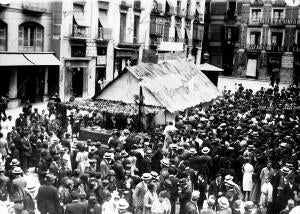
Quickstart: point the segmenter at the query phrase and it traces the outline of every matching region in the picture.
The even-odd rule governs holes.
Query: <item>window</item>
[[[181,15],[181,1],[179,0],[177,2],[177,15]]]
[[[71,47],[71,57],[85,57],[86,55],[86,47],[84,43],[82,44],[72,44]]]
[[[250,44],[253,45],[259,45],[260,43],[260,35],[261,37],[260,32],[251,32],[250,37]]]
[[[134,32],[133,39],[133,43],[138,43],[139,39],[138,41],[139,27],[140,17],[139,15],[135,15],[134,18]]]
[[[6,51],[7,35],[7,28],[6,24],[0,21],[0,51]]]
[[[282,9],[274,9],[273,12],[273,19],[278,20],[279,19],[283,19],[284,17],[284,10]]]
[[[271,41],[271,45],[277,47],[281,47],[282,45],[283,33],[281,32],[272,32]]]
[[[190,15],[191,7],[191,0],[187,0],[187,6],[186,7],[187,15]]]
[[[43,28],[39,25],[35,23],[31,22],[27,22],[29,23],[25,23],[19,26],[19,36],[18,34],[19,42],[19,51],[43,51]]]
[[[261,9],[252,9],[252,15],[251,13],[252,18],[251,21],[254,22],[259,22],[261,17]]]
[[[127,41],[126,40],[126,22],[127,14],[125,13],[120,13],[120,39],[119,37],[120,43]]]
[[[227,14],[227,18],[230,20],[232,20],[236,17],[234,16],[235,14],[236,6],[236,2],[232,1],[234,2],[229,2],[229,6]]]

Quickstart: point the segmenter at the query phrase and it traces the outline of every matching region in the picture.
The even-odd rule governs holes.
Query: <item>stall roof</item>
[[[201,64],[197,66],[199,70],[200,69],[202,71],[210,71],[221,72],[224,70],[220,68],[210,64],[206,63],[203,64]]]
[[[123,72],[123,75],[129,74],[138,80],[127,85],[123,82],[118,80],[122,75],[117,78],[105,87],[100,94],[96,95],[93,99],[105,99],[109,98],[112,100],[118,100],[123,98],[117,94],[119,93],[109,93],[109,89],[120,88],[112,85],[116,84],[122,84],[123,90],[127,89],[124,87],[132,87],[131,84],[136,84],[143,87],[146,92],[144,92],[144,96],[148,96],[149,98],[145,97],[145,103],[150,104],[147,100],[153,100],[153,105],[156,106],[158,102],[161,107],[165,107],[168,111],[173,112],[195,106],[199,104],[208,102],[216,98],[222,94],[220,92],[216,87],[195,65],[193,62],[185,60],[175,60],[156,64],[146,63],[142,63],[136,66],[129,67],[128,65],[125,69],[129,72]],[[121,101],[128,102],[128,100],[119,100]],[[102,96],[101,94],[107,94]],[[119,96],[117,98],[113,96]]]

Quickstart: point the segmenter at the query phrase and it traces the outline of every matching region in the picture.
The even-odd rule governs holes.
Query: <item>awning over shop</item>
[[[0,66],[30,66],[35,65],[29,61],[25,58],[23,54],[9,54],[5,53],[7,54],[0,54]]]
[[[106,11],[101,11],[100,9],[99,14],[99,22],[100,22],[102,27],[105,28],[109,28],[107,17],[107,15]]]
[[[33,65],[49,65],[47,66],[56,65],[61,65],[60,61],[52,54],[24,54],[24,55],[29,61],[33,63]]]
[[[73,14],[76,24],[80,26],[87,27],[89,26],[88,22],[87,17],[84,16],[84,11],[83,13],[82,7],[75,5],[74,4],[73,10],[74,10]]]

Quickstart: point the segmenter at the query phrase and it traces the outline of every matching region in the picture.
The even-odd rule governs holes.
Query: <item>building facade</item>
[[[190,54],[194,55],[195,63],[198,55],[198,63],[200,62],[202,38],[204,29],[203,25],[204,13],[204,1],[188,0],[116,0],[112,1],[106,0],[74,0],[72,1],[58,1],[53,3],[53,47],[62,64],[59,77],[60,87],[60,97],[64,100],[68,100],[71,96],[80,97],[90,97],[101,90],[105,85],[117,77],[127,65],[137,65],[138,63],[151,61],[155,63],[159,60],[164,60],[169,59],[175,56],[186,57]]]
[[[45,100],[48,96],[58,91],[58,78],[60,62],[55,57],[51,45],[52,18],[51,9],[51,4],[44,2],[37,3],[33,1],[28,1],[17,0],[15,1],[2,1],[0,4],[0,55],[1,83],[0,92],[1,96],[6,96],[10,99],[7,107],[15,107],[29,100],[29,102],[37,102]]]
[[[265,80],[269,80],[273,69],[276,68],[280,69],[281,82],[299,82],[299,24],[299,6],[288,6],[284,0],[231,0],[227,1],[219,0],[206,1],[206,9],[208,17],[206,20],[205,36],[207,34],[207,44],[206,41],[206,36],[203,42],[209,46],[203,48],[210,54],[210,62],[215,65],[224,69],[224,75],[247,78],[247,77]]]

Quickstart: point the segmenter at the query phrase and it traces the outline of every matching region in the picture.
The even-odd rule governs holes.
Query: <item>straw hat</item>
[[[227,209],[229,207],[229,203],[227,198],[225,197],[221,197],[218,199],[218,203],[221,209]]]
[[[211,150],[207,147],[205,147],[200,151],[204,154],[208,154],[210,151]]]
[[[129,203],[125,200],[127,199],[121,198],[118,202],[117,206],[119,210],[125,210],[129,207]]]
[[[152,177],[150,173],[143,173],[142,177],[140,178],[143,180],[148,180],[152,179]]]

